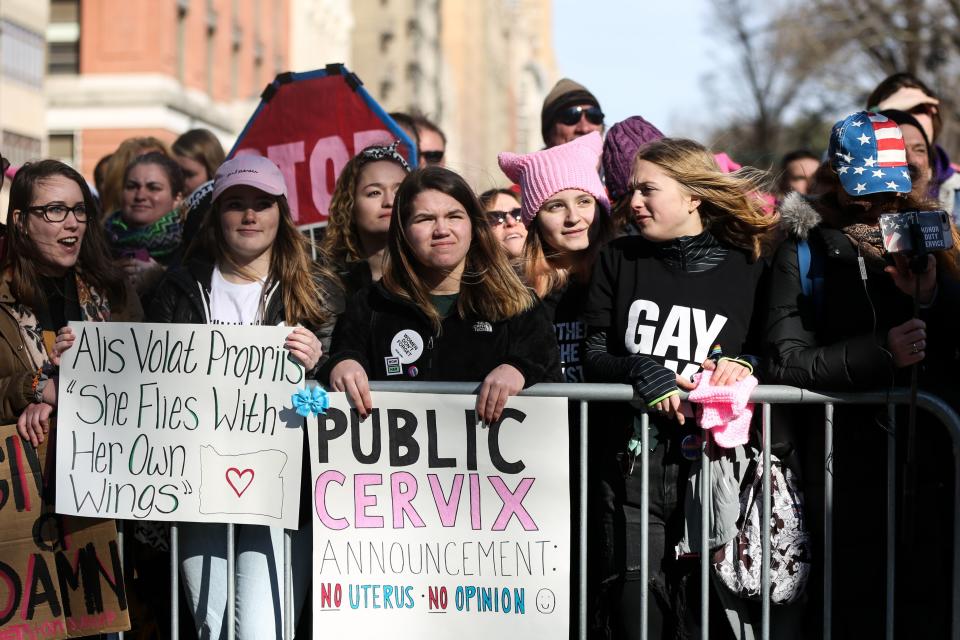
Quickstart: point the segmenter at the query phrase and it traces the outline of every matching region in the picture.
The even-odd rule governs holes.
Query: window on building
[[[232,28],[232,37],[230,61],[230,99],[236,99],[239,94],[239,79],[240,57],[243,33],[239,22],[235,21]]]
[[[26,136],[7,130],[0,130],[0,148],[3,152],[3,156],[14,166],[22,165],[27,162],[34,161],[42,158],[41,140],[37,138]]]
[[[77,74],[80,70],[80,0],[50,0],[50,20],[47,27],[46,38],[48,50],[47,69],[50,74]]]
[[[42,88],[44,73],[45,40],[43,35],[22,27],[17,24],[7,20],[0,20],[0,74],[6,78],[37,88]]]
[[[215,68],[215,58],[217,23],[218,17],[215,9],[212,0],[207,0],[207,7],[206,44],[206,90],[208,95],[213,96],[214,92]]]
[[[186,20],[189,7],[189,0],[177,0],[176,44],[176,72],[178,81],[182,84],[185,79],[185,57],[186,35]]]
[[[390,80],[385,80],[380,83],[379,94],[379,98],[380,102],[387,102],[389,99],[392,91],[393,85]]]
[[[48,157],[54,159],[59,160],[67,164],[74,165],[76,159],[75,155],[76,149],[74,133],[51,133],[48,137]]]

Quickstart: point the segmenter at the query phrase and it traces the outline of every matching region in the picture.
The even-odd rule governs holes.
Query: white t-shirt
[[[241,284],[230,283],[224,278],[218,266],[215,266],[212,277],[210,299],[211,324],[253,325],[262,323],[262,301],[264,293],[264,282],[260,281]]]

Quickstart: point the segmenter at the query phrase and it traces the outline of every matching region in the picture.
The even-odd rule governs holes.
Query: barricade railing
[[[834,405],[878,405],[888,407],[891,432],[896,428],[895,406],[910,404],[910,392],[906,389],[852,393],[826,393],[784,386],[763,385],[755,388],[749,399],[762,407],[762,516],[765,523],[771,522],[770,454],[771,404],[823,405],[824,409],[824,493],[823,570],[823,638],[829,640],[832,634],[833,480],[829,466],[832,456]],[[588,420],[589,402],[628,402],[635,399],[632,387],[618,384],[591,384],[543,383],[521,391],[523,396],[564,397],[580,404],[579,537],[578,638],[587,638],[587,590]],[[885,614],[885,638],[894,638],[895,600],[896,448],[890,445],[887,449],[887,496],[885,570],[886,605]],[[641,426],[641,606],[638,614],[642,638],[647,638],[649,596],[648,591],[648,416],[643,414]],[[919,392],[916,405],[931,414],[946,427],[951,437],[954,462],[954,541],[960,528],[960,417],[944,400],[925,392]],[[441,394],[474,394],[479,386],[473,383],[436,382],[371,382],[372,391]],[[705,509],[701,512],[700,590],[701,638],[709,638],[709,581],[708,517]],[[760,639],[767,640],[770,636],[771,601],[770,596],[770,527],[763,526]],[[283,632],[285,640],[293,638],[295,626],[293,606],[290,531],[285,531],[284,542],[283,610],[284,616]],[[171,638],[178,639],[179,567],[178,527],[172,524],[170,537],[171,555]],[[235,587],[234,526],[227,525],[228,580],[227,639],[235,639]],[[951,639],[960,640],[960,547],[954,542],[952,551]],[[707,504],[712,487],[709,475],[708,438],[703,438],[701,484],[702,504]],[[122,554],[123,534],[120,522],[120,541]]]

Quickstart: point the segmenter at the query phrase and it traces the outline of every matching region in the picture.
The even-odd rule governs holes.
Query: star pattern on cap
[[[841,175],[845,174],[848,172],[849,168],[848,166],[842,166],[837,169],[837,173]]]
[[[858,194],[866,190],[866,186],[865,183],[858,183],[855,188],[855,190]]]
[[[864,121],[858,120],[851,123],[851,126],[855,127],[859,127],[862,126],[863,122]]]
[[[861,175],[865,172],[865,168],[863,167],[855,167],[853,172],[857,175]]]
[[[870,137],[865,134],[863,134],[857,139],[861,144],[862,145],[866,144],[870,141]]]
[[[901,172],[902,176],[906,179],[910,179],[910,175],[908,171],[906,170],[902,170]]]
[[[864,161],[864,166],[869,167],[874,167],[877,161],[872,157],[867,157]]]
[[[872,171],[872,176],[875,177],[883,177],[885,176],[884,172],[880,169],[879,169]]]
[[[895,181],[888,181],[890,182],[886,182],[886,187],[890,189],[896,189],[897,185]]]

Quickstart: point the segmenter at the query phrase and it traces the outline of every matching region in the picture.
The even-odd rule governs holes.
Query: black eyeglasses
[[[443,150],[433,150],[429,151],[421,150],[420,154],[424,159],[426,163],[431,164],[439,164],[443,159],[445,151]]]
[[[32,213],[40,213],[46,222],[57,223],[64,221],[69,213],[73,213],[77,221],[82,223],[87,221],[88,215],[87,208],[85,203],[79,203],[72,207],[69,207],[63,203],[50,203],[48,204],[35,206],[27,208],[27,212]]]
[[[585,115],[589,123],[596,125],[601,125],[604,120],[604,115],[600,108],[593,106],[586,107],[582,106],[573,106],[560,111],[556,120],[565,125],[571,126],[577,124],[583,115]]]
[[[516,208],[510,211],[488,211],[486,214],[488,221],[491,226],[498,226],[506,223],[507,216],[509,217],[516,223],[522,220],[520,208]]]

